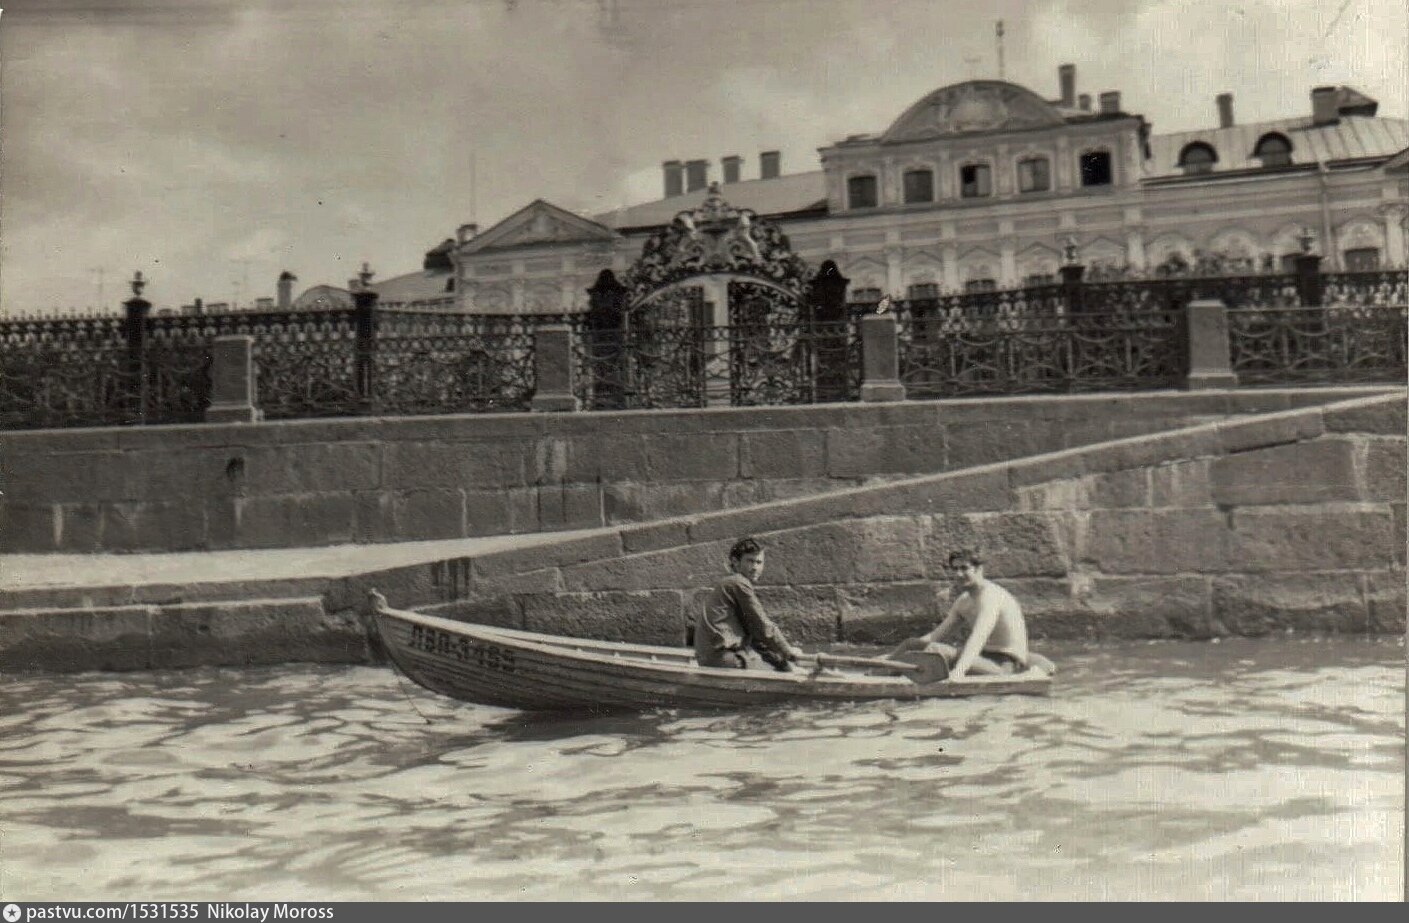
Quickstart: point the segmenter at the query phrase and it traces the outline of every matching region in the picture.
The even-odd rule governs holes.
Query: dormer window
[[[1113,181],[1111,154],[1107,151],[1093,151],[1081,155],[1079,164],[1082,187],[1094,187],[1111,185]]]
[[[849,209],[873,208],[878,206],[878,185],[876,175],[860,175],[851,177],[847,180],[848,200]]]
[[[1020,160],[1017,165],[1019,192],[1026,193],[1048,191],[1051,187],[1051,178],[1050,161],[1044,157],[1034,157]]]
[[[960,185],[961,197],[966,198],[986,197],[991,195],[991,168],[985,164],[970,164],[960,167]]]
[[[1203,174],[1211,172],[1218,159],[1216,152],[1210,145],[1200,142],[1195,142],[1185,146],[1182,150],[1179,157],[1179,165],[1183,170],[1185,174]]]
[[[1261,137],[1254,148],[1254,157],[1260,158],[1263,167],[1283,166],[1291,164],[1292,145],[1287,137],[1279,133],[1269,133]]]
[[[927,169],[916,169],[906,171],[903,175],[903,199],[906,204],[930,203],[934,201],[934,176],[932,171]]]

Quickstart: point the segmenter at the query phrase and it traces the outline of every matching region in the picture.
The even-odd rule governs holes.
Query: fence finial
[[[147,280],[145,280],[141,271],[137,270],[129,284],[132,290],[134,297],[140,298],[142,294],[143,289],[147,284]]]

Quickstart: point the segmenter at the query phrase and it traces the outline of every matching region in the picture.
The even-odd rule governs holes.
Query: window
[[[962,165],[960,172],[961,196],[965,198],[986,197],[991,195],[991,169],[988,165],[980,164]]]
[[[1018,162],[1018,169],[1019,191],[1025,193],[1047,191],[1051,188],[1050,161],[1046,158],[1028,158]]]
[[[1281,256],[1279,261],[1280,271],[1284,274],[1296,273],[1296,263],[1299,253],[1289,253]]]
[[[882,294],[880,288],[857,288],[852,291],[849,302],[859,304],[872,304],[880,301]]]
[[[877,180],[874,175],[864,175],[850,177],[847,182],[849,208],[855,209],[876,207],[878,203],[878,193]]]
[[[970,293],[979,292],[987,292],[996,291],[997,286],[996,280],[989,278],[971,279],[965,283],[965,291]]]
[[[934,201],[934,190],[933,173],[929,170],[909,170],[903,174],[904,200],[906,204],[928,203]]]
[[[1264,167],[1289,165],[1291,161],[1291,155],[1292,147],[1291,143],[1285,136],[1278,133],[1270,133],[1260,138],[1255,147],[1254,156],[1260,159]]]
[[[1378,248],[1369,247],[1346,250],[1343,254],[1345,269],[1349,271],[1372,271],[1380,269],[1380,252]]]
[[[1079,163],[1080,167],[1081,183],[1083,187],[1105,186],[1112,184],[1112,173],[1111,154],[1105,150],[1082,154]]]
[[[1053,284],[1055,280],[1053,275],[1049,273],[1037,273],[1025,276],[1023,283],[1025,287],[1036,287],[1049,285]]]
[[[908,293],[908,298],[913,301],[934,300],[938,299],[939,295],[939,289],[937,284],[933,283],[917,283],[909,286]]]
[[[1199,174],[1211,172],[1214,165],[1218,160],[1216,152],[1210,145],[1198,142],[1186,145],[1182,150],[1179,159],[1179,165],[1186,174]]]

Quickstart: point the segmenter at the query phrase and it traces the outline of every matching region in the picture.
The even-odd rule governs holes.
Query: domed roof
[[[904,142],[975,133],[1018,131],[1057,126],[1066,122],[1060,110],[1031,91],[1012,83],[994,80],[976,80],[947,86],[931,92],[907,109],[882,136],[882,142]]]

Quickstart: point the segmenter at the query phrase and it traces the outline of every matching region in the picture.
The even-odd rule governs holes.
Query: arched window
[[[876,175],[861,175],[851,177],[847,180],[848,198],[848,207],[852,209],[877,207],[878,201],[878,187]]]
[[[1345,269],[1349,271],[1372,271],[1380,269],[1380,250],[1375,247],[1362,247],[1343,251],[1343,261]]]
[[[1045,157],[1032,157],[1019,160],[1017,166],[1019,191],[1025,193],[1047,191],[1051,189],[1051,180],[1050,161]]]
[[[1113,181],[1111,154],[1107,151],[1095,151],[1082,154],[1079,162],[1082,187],[1090,187],[1111,185]]]
[[[903,175],[903,201],[907,204],[929,203],[934,201],[934,176],[932,171],[928,169],[913,169],[906,171]]]
[[[986,197],[990,195],[992,190],[991,177],[991,168],[986,164],[967,164],[960,167],[960,179],[961,197],[966,198]]]
[[[1291,163],[1292,144],[1287,137],[1279,133],[1269,133],[1262,136],[1258,141],[1254,150],[1254,156],[1260,159],[1264,167],[1279,166],[1287,165]]]
[[[1186,174],[1198,174],[1211,172],[1218,159],[1216,152],[1212,146],[1202,142],[1195,142],[1187,145],[1182,149],[1179,158],[1179,165]]]

